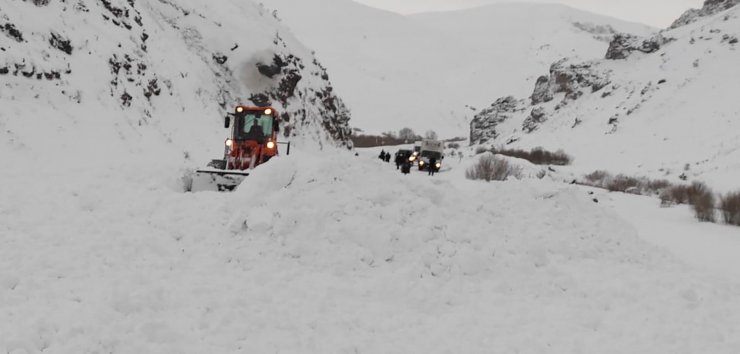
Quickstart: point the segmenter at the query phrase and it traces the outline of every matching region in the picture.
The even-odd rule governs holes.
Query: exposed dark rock
[[[738,38],[735,36],[727,34],[726,34],[724,35],[723,36],[721,42],[726,43],[724,42],[731,44],[737,44],[738,42]]]
[[[322,78],[324,82],[319,88],[305,88],[299,89],[299,85],[305,74],[302,59],[291,54],[285,55],[275,54],[271,64],[258,63],[257,68],[262,75],[278,81],[273,89],[257,94],[251,95],[250,100],[257,105],[269,104],[280,105],[288,110],[283,112],[287,116],[282,120],[287,123],[283,128],[283,134],[293,134],[294,128],[309,123],[309,119],[318,119],[322,128],[334,139],[344,145],[349,147],[351,131],[349,126],[350,114],[349,110],[335,93],[324,67],[314,58],[314,62],[319,68],[318,72],[313,72],[314,76]],[[304,102],[299,109],[293,108],[296,97]],[[283,46],[282,39],[277,36],[277,46]],[[314,107],[307,111],[306,107]]]
[[[14,24],[10,23],[6,23],[2,26],[0,26],[0,31],[4,32],[5,33],[11,38],[18,42],[23,42],[23,37],[21,31],[16,28]]]
[[[213,60],[220,65],[222,65],[226,63],[228,59],[229,58],[225,55],[219,52],[212,54],[212,56]]]
[[[43,73],[44,77],[48,80],[60,79],[61,77],[60,73],[57,71],[52,71],[50,72],[45,72]]]
[[[282,72],[282,68],[286,67],[290,64],[284,60],[277,54],[273,56],[273,62],[269,65],[260,62],[256,64],[259,72],[263,75],[269,78],[273,78],[274,76],[279,74]]]
[[[532,105],[548,102],[553,100],[553,93],[550,89],[550,84],[549,77],[543,75],[538,78],[531,98]]]
[[[52,33],[49,42],[51,46],[64,52],[69,55],[71,55],[73,49],[70,40],[63,37],[53,32]]]
[[[530,98],[533,105],[548,102],[552,100],[555,94],[560,93],[565,93],[565,100],[574,100],[581,96],[585,90],[596,92],[607,86],[610,82],[607,76],[592,69],[592,65],[588,63],[572,64],[567,64],[564,59],[553,64],[550,69],[550,77],[542,76],[538,79],[533,93]]]
[[[36,68],[34,67],[36,66],[32,66],[31,69],[31,71],[21,71],[21,74],[25,77],[29,78],[34,76]]]
[[[499,98],[491,106],[483,110],[474,116],[470,124],[470,140],[471,144],[476,144],[483,143],[495,139],[498,135],[496,128],[497,125],[513,117],[514,113],[523,110],[518,107],[520,103],[512,96]]]
[[[259,94],[254,94],[250,95],[249,100],[259,107],[263,107],[270,106],[271,104],[270,98],[265,94],[261,93]]]
[[[133,99],[131,95],[124,91],[124,93],[120,96],[121,102],[122,100],[122,105],[126,107],[130,107],[132,99]]]
[[[149,100],[150,100],[152,95],[157,96],[161,95],[161,90],[158,85],[158,81],[157,79],[153,79],[149,81],[147,86],[144,90],[144,96]]]
[[[83,2],[79,1],[72,7],[77,11],[87,13],[89,12],[89,9],[87,7]]]
[[[523,131],[530,133],[538,128],[539,124],[546,121],[546,114],[544,108],[540,107],[534,107],[529,116],[525,119],[522,125]]]
[[[9,69],[6,65],[5,67],[0,67],[0,75],[5,75],[9,73]]]
[[[286,102],[289,98],[294,96],[295,90],[298,84],[302,77],[297,69],[295,69],[288,71],[281,80],[279,85],[277,94],[281,102]]]
[[[740,4],[740,0],[706,0],[701,9],[691,9],[687,11],[668,28],[671,29],[683,26],[694,22],[703,17],[710,16],[726,10]]]
[[[617,34],[611,42],[607,51],[605,58],[613,60],[620,59],[625,59],[630,56],[633,52],[637,51],[645,53],[652,53],[660,49],[660,47],[668,41],[659,34],[651,38],[644,38],[628,34]]]
[[[123,17],[123,16],[128,17],[128,10],[126,9],[120,8],[113,6],[109,0],[99,0],[103,5],[106,10],[107,10],[116,17],[118,18]]]

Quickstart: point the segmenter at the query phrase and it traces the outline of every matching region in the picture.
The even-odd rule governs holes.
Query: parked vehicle
[[[430,168],[434,169],[435,172],[441,168],[442,164],[442,160],[444,157],[444,144],[442,141],[432,140],[423,140],[421,143],[421,147],[418,159],[418,170],[424,170]],[[433,167],[432,164],[429,162],[433,162]]]

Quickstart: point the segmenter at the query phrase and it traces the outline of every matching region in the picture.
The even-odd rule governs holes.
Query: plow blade
[[[191,177],[189,191],[193,192],[206,191],[232,191],[250,174],[245,171],[222,170],[214,169],[203,169],[201,170],[197,170]]]

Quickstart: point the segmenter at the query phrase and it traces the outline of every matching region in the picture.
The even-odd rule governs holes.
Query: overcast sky
[[[503,2],[532,2],[563,3],[581,9],[625,20],[642,23],[661,28],[667,27],[687,9],[701,7],[703,0],[541,0],[537,1],[525,0],[509,0],[505,1],[499,0],[355,0],[355,1],[379,8],[405,14],[429,11],[439,11],[457,9],[481,5],[486,3]]]

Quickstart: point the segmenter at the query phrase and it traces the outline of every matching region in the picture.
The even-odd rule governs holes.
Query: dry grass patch
[[[504,181],[511,177],[520,178],[522,169],[516,166],[512,166],[509,162],[502,158],[498,158],[492,155],[485,155],[480,157],[478,162],[466,171],[466,178],[473,180],[484,180],[488,182],[493,181]]]

